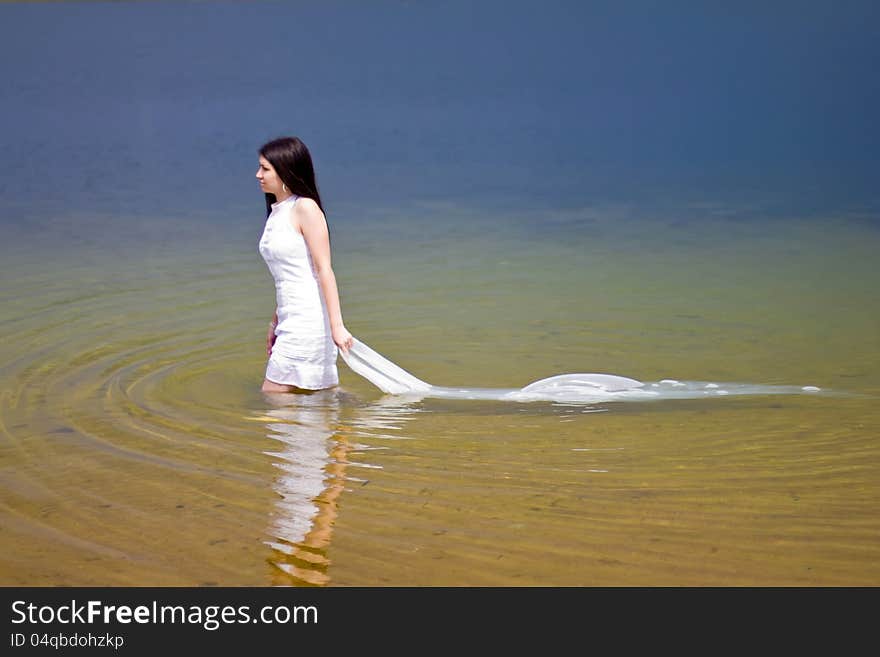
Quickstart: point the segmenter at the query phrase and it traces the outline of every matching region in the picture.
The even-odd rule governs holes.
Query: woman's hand
[[[353,344],[353,337],[349,331],[342,325],[332,328],[332,334],[333,340],[337,347],[346,354]]]
[[[272,349],[276,340],[276,336],[275,332],[276,324],[275,322],[270,322],[268,331],[267,336],[266,344],[267,348],[267,356],[271,355]]]

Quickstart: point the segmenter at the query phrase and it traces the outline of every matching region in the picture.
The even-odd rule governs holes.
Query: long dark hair
[[[322,211],[324,210],[316,182],[312,159],[309,150],[299,137],[281,137],[265,143],[259,150],[259,154],[269,161],[282,181],[293,194],[313,199]],[[265,193],[267,218],[271,211],[271,205],[277,200],[274,194]]]

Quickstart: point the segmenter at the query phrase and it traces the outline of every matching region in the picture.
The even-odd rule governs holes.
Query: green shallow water
[[[0,583],[6,585],[876,585],[880,582],[880,373],[880,277],[874,263],[880,232],[869,223],[839,219],[750,221],[639,218],[622,211],[561,211],[538,217],[429,206],[332,218],[334,261],[348,327],[358,338],[415,375],[437,385],[513,388],[556,373],[605,371],[648,381],[662,378],[818,386],[845,394],[578,405],[440,400],[409,401],[383,395],[340,362],[341,388],[303,397],[262,395],[265,328],[273,308],[272,282],[256,250],[260,218],[212,224],[200,218],[112,221],[99,217],[60,219],[10,231],[3,243],[0,336]]]

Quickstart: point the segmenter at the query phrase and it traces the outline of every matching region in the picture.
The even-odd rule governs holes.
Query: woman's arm
[[[310,253],[325,301],[334,342],[341,349],[346,353],[351,346],[353,338],[344,325],[342,316],[337,284],[331,263],[331,253],[327,223],[323,213],[315,202],[311,199],[304,197],[295,202],[294,219],[303,235]]]
[[[267,335],[267,356],[271,354],[276,338],[275,329],[277,325],[278,321],[277,312],[277,306],[276,308],[273,317],[269,324]]]

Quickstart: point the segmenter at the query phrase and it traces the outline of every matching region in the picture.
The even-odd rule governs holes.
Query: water
[[[877,276],[870,262],[880,237],[872,226],[839,223],[833,234],[810,221],[764,224],[584,219],[541,231],[511,216],[469,221],[445,208],[401,218],[428,231],[340,220],[333,240],[346,322],[354,334],[420,378],[439,385],[514,388],[551,374],[598,370],[651,381],[672,378],[778,385],[814,385],[850,394],[841,396],[785,395],[592,404],[422,398],[387,396],[340,362],[341,389],[297,398],[259,393],[264,364],[264,329],[273,304],[272,283],[255,249],[259,210],[235,229],[198,235],[169,221],[157,235],[142,234],[129,249],[112,248],[115,216],[66,250],[36,239],[4,243],[2,383],[3,581],[8,584],[134,585],[635,584],[860,584],[877,582],[879,375]]]
[[[880,583],[880,412],[880,316],[875,150],[877,91],[868,70],[877,43],[858,26],[874,24],[859,6],[719,19],[708,10],[680,16],[552,2],[536,14],[528,5],[451,3],[443,10],[405,6],[302,8],[258,3],[27,3],[0,7],[3,146],[0,169],[0,585],[295,585],[874,585]],[[273,284],[257,252],[264,208],[253,178],[258,144],[286,133],[301,134],[313,149],[330,219],[334,261],[347,326],[357,338],[419,378],[441,388],[511,390],[557,374],[597,371],[654,383],[668,379],[755,386],[757,393],[689,399],[512,401],[386,395],[340,362],[340,388],[299,397],[262,394],[266,326],[274,308]],[[290,60],[314,63],[288,79],[278,76]]]

